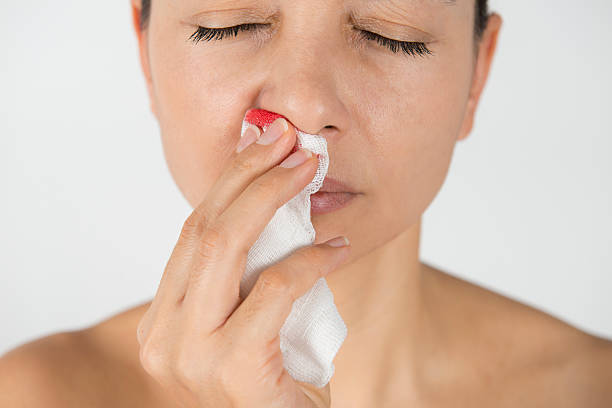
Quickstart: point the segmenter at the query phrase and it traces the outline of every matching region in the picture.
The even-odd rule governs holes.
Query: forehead
[[[204,12],[221,12],[233,15],[236,14],[268,17],[279,12],[280,3],[297,7],[303,10],[312,7],[321,12],[324,8],[329,10],[335,7],[345,10],[351,14],[355,12],[362,14],[371,12],[377,14],[400,19],[409,18],[415,20],[426,18],[440,20],[436,23],[444,25],[449,23],[442,21],[447,18],[458,17],[469,17],[472,11],[475,0],[301,0],[282,0],[278,3],[267,0],[156,0],[164,5],[167,14],[171,9],[178,15],[190,14],[194,15]]]
[[[428,4],[432,5],[455,6],[459,3],[470,3],[470,0],[361,0],[358,2],[373,4],[395,3],[398,5],[404,4],[405,5]],[[221,3],[233,4],[237,5],[242,2],[238,0],[210,0],[206,1],[198,0],[183,0],[178,3],[189,3],[196,4],[200,6],[209,6]],[[263,1],[257,0],[247,0],[243,2],[252,5],[257,5],[263,3]],[[174,0],[165,0],[167,1],[174,2]]]
[[[357,0],[357,3],[360,3],[368,5],[391,5],[399,7],[404,6],[408,7],[425,6],[441,6],[450,8],[466,4],[472,4],[472,1],[479,1],[477,0]]]

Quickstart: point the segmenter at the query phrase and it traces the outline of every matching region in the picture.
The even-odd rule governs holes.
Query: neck
[[[343,402],[350,398],[352,407],[366,406],[379,396],[397,392],[389,389],[400,384],[402,393],[406,393],[410,383],[414,384],[417,380],[419,342],[425,341],[420,333],[425,333],[424,327],[423,284],[422,268],[419,258],[420,221],[382,246],[333,272],[325,278],[334,295],[334,301],[348,329],[347,337],[334,359],[335,372],[330,382],[333,397],[336,393]]]

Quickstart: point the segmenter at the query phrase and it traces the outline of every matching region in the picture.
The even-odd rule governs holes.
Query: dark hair
[[[488,6],[488,0],[475,0],[475,18],[474,37],[477,42],[479,42],[486,27],[488,22],[489,13]],[[150,4],[150,0],[142,0],[145,1]]]
[[[477,42],[481,39],[483,33],[487,25],[489,13],[488,10],[488,0],[475,0],[475,18],[474,37]],[[151,7],[151,0],[142,0],[140,23],[141,30],[145,30],[147,28],[150,17]]]
[[[151,0],[142,0],[141,6],[140,21],[140,28],[141,30],[145,30],[147,28],[150,17],[151,5]]]

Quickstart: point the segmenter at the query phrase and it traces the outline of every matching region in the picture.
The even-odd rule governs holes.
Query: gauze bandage
[[[319,278],[311,289],[293,303],[292,309],[280,331],[280,348],[283,356],[284,366],[288,372],[295,380],[309,383],[319,388],[325,386],[330,380],[334,372],[333,359],[347,335],[347,329],[334,303],[333,295],[324,278]],[[320,156],[317,171],[312,181],[298,194],[278,209],[248,253],[245,272],[241,280],[240,289],[240,296],[245,299],[255,283],[261,271],[284,258],[298,248],[311,245],[315,238],[315,231],[310,218],[311,203],[310,196],[319,190],[327,173],[329,161],[326,139],[320,136],[305,133],[296,128],[297,145],[292,149],[305,148]],[[254,109],[247,111],[243,120],[241,135],[243,135],[249,124],[255,124],[265,131],[272,122],[281,115],[265,110]]]

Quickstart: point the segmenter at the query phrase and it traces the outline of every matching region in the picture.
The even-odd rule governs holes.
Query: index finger
[[[295,145],[296,135],[294,128],[286,119],[288,127],[275,143],[271,145],[265,145],[253,143],[243,151],[239,152],[235,149],[226,164],[222,172],[199,205],[192,212],[185,221],[167,267],[162,276],[156,297],[154,301],[171,304],[181,300],[185,295],[188,283],[188,270],[193,256],[197,256],[196,252],[206,226],[212,224],[256,177],[273,167]],[[248,126],[241,138],[257,139],[258,134],[249,133]],[[267,127],[266,132],[273,126],[277,126],[277,130],[282,123],[273,124]],[[253,130],[260,130],[257,126],[253,125]]]
[[[281,206],[299,193],[314,176],[318,159],[312,156],[303,163],[293,168],[285,168],[278,166],[261,176],[247,187],[243,193],[203,232],[193,264],[190,269],[188,283],[183,303],[195,315],[199,314],[201,321],[218,322],[211,330],[223,323],[235,308],[239,298],[241,277],[244,273],[248,252],[264,229]]]
[[[345,237],[339,237],[321,244],[300,248],[285,259],[263,271],[247,297],[219,329],[222,332],[232,332],[232,338],[242,339],[251,346],[259,347],[266,345],[277,337],[287,318],[294,307],[298,308],[309,301],[303,296],[310,289],[322,291],[320,287],[327,284],[323,278],[346,261],[350,252],[350,244],[345,240],[346,245],[339,247],[327,245],[333,242],[337,243]],[[334,303],[332,298],[328,304]]]

